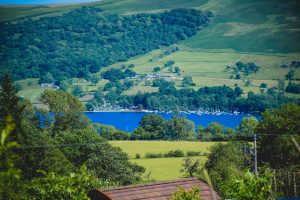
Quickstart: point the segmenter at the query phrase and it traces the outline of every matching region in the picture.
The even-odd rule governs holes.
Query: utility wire
[[[39,148],[43,148],[62,147],[76,147],[92,145],[96,145],[105,144],[105,142],[90,142],[86,143],[77,143],[59,144],[54,144],[36,145],[32,145],[16,147],[19,149]],[[251,139],[254,138],[254,135],[232,135],[233,138],[231,139],[238,139],[235,141],[240,141],[241,138],[247,139]],[[295,135],[284,134],[276,135],[278,134],[259,134],[255,136],[293,136]],[[232,140],[226,140],[226,136],[228,135],[224,135],[224,137],[210,137],[210,139],[222,141],[226,142]],[[161,140],[151,140],[154,141],[163,141]],[[229,138],[232,136],[228,136]],[[176,140],[173,141],[176,142]],[[127,140],[130,141],[132,140]],[[151,141],[150,139],[149,141]]]

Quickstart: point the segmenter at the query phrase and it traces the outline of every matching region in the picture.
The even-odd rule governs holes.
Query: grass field
[[[191,76],[196,84],[195,89],[206,86],[220,86],[225,85],[233,87],[238,86],[242,88],[245,94],[250,91],[257,93],[260,93],[260,88],[259,87],[261,83],[266,83],[269,88],[277,86],[278,82],[277,79],[284,79],[285,76],[291,68],[282,68],[279,66],[283,63],[289,63],[294,60],[300,60],[300,54],[268,54],[246,53],[236,52],[229,49],[223,49],[206,51],[198,50],[190,50],[183,46],[179,46],[180,50],[167,56],[159,57],[166,49],[155,50],[147,54],[138,56],[130,59],[126,62],[117,63],[101,70],[104,71],[113,68],[119,68],[123,64],[127,65],[134,64],[135,66],[133,70],[141,74],[153,74],[153,68],[157,66],[162,67],[169,60],[174,60],[175,62],[174,66],[179,66],[181,70],[181,76],[177,76],[174,72],[172,77],[167,80],[173,80],[180,89],[182,77],[187,75]],[[231,79],[230,76],[235,74],[230,71],[226,72],[225,69],[227,65],[234,66],[237,61],[241,61],[245,63],[253,62],[260,66],[261,68],[259,72],[248,76],[239,80]],[[144,92],[154,92],[156,89],[143,86],[143,82],[124,93],[130,95],[135,94],[139,91]],[[162,75],[169,72],[167,68],[165,68],[157,74]],[[296,70],[295,77],[296,79],[300,79],[300,70]],[[251,80],[251,86],[245,86],[245,80]]]
[[[146,177],[145,176],[146,174],[150,173],[150,179],[153,179],[154,181],[169,180],[173,180],[182,178],[185,175],[179,171],[182,169],[183,159],[184,158],[157,158],[153,159],[132,159],[131,161],[145,167],[146,169],[145,175],[144,175],[144,179],[146,179]],[[198,156],[200,157],[193,157],[192,156],[193,160],[199,159],[201,164],[203,165],[207,159],[207,158],[203,156]]]
[[[217,142],[200,142],[178,141],[109,141],[114,146],[119,147],[125,152],[129,155],[131,161],[145,167],[146,169],[145,175],[151,172],[150,179],[154,179],[155,181],[164,180],[172,180],[177,179],[182,177],[184,175],[180,171],[182,168],[183,158],[159,158],[145,159],[144,156],[147,153],[165,153],[171,150],[175,150],[179,149],[185,152],[190,151],[194,151],[209,152],[209,148]],[[207,158],[204,156],[199,156],[197,157],[193,157],[193,159],[199,159],[203,165]],[[140,159],[135,159],[136,152],[143,157]]]
[[[142,157],[147,153],[166,153],[170,151],[171,150],[176,150],[178,149],[184,151],[184,152],[189,151],[195,151],[208,152],[210,147],[214,144],[216,143],[214,142],[201,142],[179,141],[111,141],[110,143],[114,146],[120,147],[123,151],[127,153],[131,159],[135,158],[136,153],[139,153]]]
[[[20,84],[22,88],[23,89],[18,92],[19,97],[20,96],[22,96],[28,99],[33,103],[39,103],[39,98],[40,96],[46,89],[51,90],[53,89],[51,88],[42,88],[38,83],[38,79],[29,78],[31,79],[19,80],[21,81],[16,81],[16,83]]]

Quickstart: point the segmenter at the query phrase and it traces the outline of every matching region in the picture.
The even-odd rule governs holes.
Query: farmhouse
[[[102,190],[100,189],[95,189],[90,192],[90,196],[91,200],[145,200],[143,199],[150,200],[166,200],[176,191],[178,187],[188,190],[196,186],[200,187],[202,198],[204,200],[217,200],[221,199],[217,192],[210,188],[208,184],[202,181],[197,178],[188,178],[172,181],[167,181],[151,183],[125,186],[116,188]]]

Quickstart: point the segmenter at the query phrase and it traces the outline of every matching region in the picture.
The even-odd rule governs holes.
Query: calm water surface
[[[85,112],[86,115],[92,122],[115,126],[117,128],[126,131],[131,132],[138,127],[140,121],[145,114],[148,114],[145,112]],[[248,117],[251,115],[245,114],[239,114],[235,115],[231,114],[221,114],[217,115],[213,114],[200,114],[202,115],[192,113],[190,114],[180,114],[180,116],[184,116],[188,119],[193,121],[197,125],[201,125],[205,127],[212,122],[218,122],[223,125],[227,127],[234,128],[239,125],[243,117]],[[160,115],[165,119],[170,119],[173,114],[161,113],[156,113]],[[253,116],[259,119],[260,119],[260,116]]]

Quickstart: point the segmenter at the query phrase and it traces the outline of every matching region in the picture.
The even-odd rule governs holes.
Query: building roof
[[[186,189],[192,189],[195,185],[200,187],[203,200],[217,200],[221,199],[217,192],[210,188],[207,183],[202,181],[197,178],[187,178],[173,181],[168,181],[149,183],[146,184],[132,185],[115,188],[102,190],[100,189],[95,189],[90,192],[90,196],[92,200],[145,200],[143,199],[150,200],[165,200],[172,195],[172,193],[176,191],[178,187]]]

